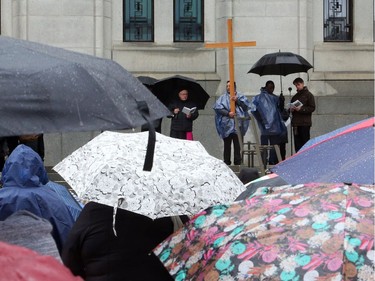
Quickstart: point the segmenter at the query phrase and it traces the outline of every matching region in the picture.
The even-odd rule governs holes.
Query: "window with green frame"
[[[204,42],[204,0],[174,0],[174,42]]]
[[[123,0],[123,42],[154,42],[154,0]]]
[[[353,42],[353,7],[353,0],[324,0],[324,42]]]

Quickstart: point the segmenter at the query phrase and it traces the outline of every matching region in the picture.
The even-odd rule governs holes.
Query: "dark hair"
[[[304,80],[301,78],[299,77],[295,79],[294,78],[293,85],[297,83],[301,83],[304,84]]]
[[[266,87],[271,84],[274,86],[275,86],[274,82],[272,80],[268,80],[265,85],[265,87]]]
[[[249,168],[245,167],[241,169],[239,174],[238,175],[239,178],[242,183],[245,184],[250,182],[260,177],[259,174],[258,170],[255,168]]]
[[[236,89],[236,82],[234,80],[234,86]],[[230,82],[230,80],[227,80],[226,84]]]

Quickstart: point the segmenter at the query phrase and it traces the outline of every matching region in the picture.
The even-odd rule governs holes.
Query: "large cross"
[[[233,42],[232,29],[232,19],[228,19],[227,21],[228,41],[229,42],[221,43],[206,43],[205,46],[207,48],[228,48],[229,56],[229,62],[230,92],[230,96],[233,97],[234,95],[234,58],[233,51],[234,47],[256,46],[256,42],[255,41],[243,42]],[[235,102],[232,100],[230,100],[230,111],[235,113]]]

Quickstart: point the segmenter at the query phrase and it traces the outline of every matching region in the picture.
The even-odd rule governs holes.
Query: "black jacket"
[[[199,115],[198,110],[195,110],[195,112],[191,114],[191,118],[187,118],[185,113],[182,112],[183,107],[186,107],[191,108],[196,107],[195,103],[188,100],[186,101],[178,100],[173,101],[168,107],[171,111],[173,115],[171,122],[171,130],[178,131],[188,132],[192,131],[193,126],[193,122],[198,116]],[[173,112],[175,108],[179,108],[180,110],[178,114],[173,114]]]
[[[117,209],[115,228],[117,232],[117,238],[114,234],[112,226],[113,207],[91,202],[85,206],[72,229],[64,246],[62,257],[63,262],[75,275],[79,275],[87,281],[131,281],[135,280],[144,281],[166,281],[173,280],[158,258],[150,252],[155,247],[173,232],[173,224],[171,218],[165,218],[154,220],[144,216],[120,209]]]

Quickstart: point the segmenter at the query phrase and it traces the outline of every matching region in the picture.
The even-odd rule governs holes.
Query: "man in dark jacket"
[[[188,92],[185,88],[178,93],[179,98],[171,103],[168,107],[171,111],[173,115],[172,117],[171,124],[170,136],[174,138],[193,140],[192,133],[193,125],[193,121],[198,118],[198,111],[194,102],[189,100],[188,96]]]
[[[291,105],[290,109],[292,113],[292,123],[294,139],[295,149],[296,153],[310,138],[310,129],[312,125],[312,114],[315,110],[315,101],[313,95],[304,84],[304,80],[301,78],[296,78],[293,82],[296,88],[297,92],[292,98],[290,103],[292,103],[298,100],[303,105],[297,106]]]

